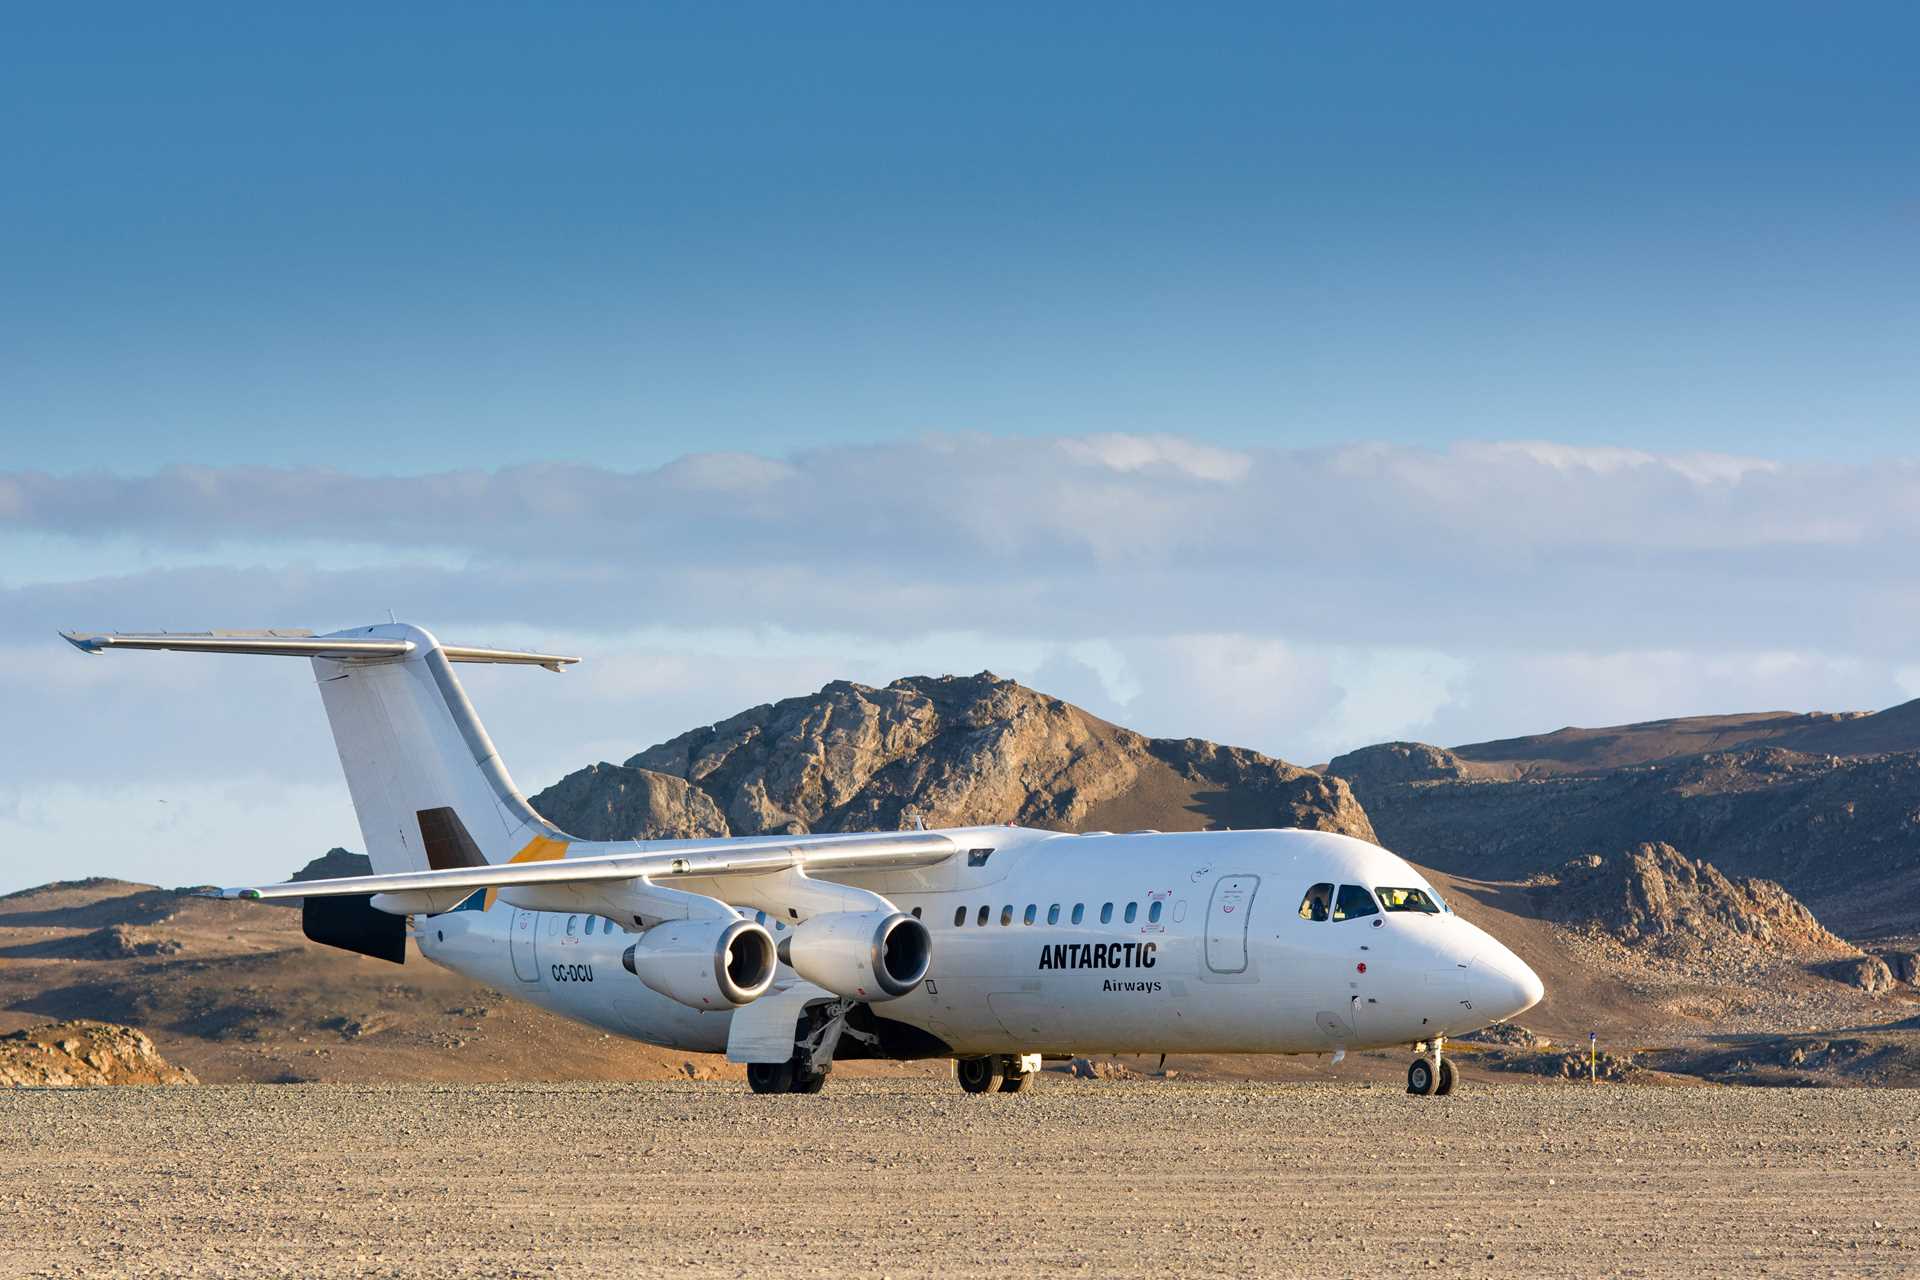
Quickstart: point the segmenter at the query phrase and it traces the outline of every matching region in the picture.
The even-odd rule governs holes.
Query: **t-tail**
[[[373,870],[378,875],[559,858],[570,839],[537,813],[517,789],[452,669],[453,662],[513,663],[560,670],[576,657],[443,644],[421,627],[396,623],[350,629],[321,636],[299,631],[61,634],[88,654],[118,649],[304,657],[310,659]],[[463,896],[456,893],[438,907],[448,910]]]

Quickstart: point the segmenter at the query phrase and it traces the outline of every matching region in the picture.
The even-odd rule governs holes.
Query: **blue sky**
[[[1233,444],[1514,437],[1778,454],[1902,452],[1916,425],[1920,83],[1910,72],[1920,17],[1910,6],[1609,6],[1579,15],[1542,6],[424,5],[40,7],[5,18],[8,74],[0,79],[0,274],[9,300],[0,327],[7,433],[21,466],[149,468],[171,462],[326,462],[365,472],[560,458],[641,467],[720,442],[761,451],[934,432],[1185,432]]]
[[[1531,6],[924,5],[16,6],[0,26],[0,718],[0,851],[60,847],[84,871],[170,882],[276,874],[356,834],[310,682],[292,667],[160,657],[82,660],[51,638],[56,627],[354,626],[395,612],[455,640],[540,643],[586,656],[569,675],[475,673],[474,698],[527,790],[752,704],[847,679],[995,668],[1151,733],[1215,737],[1307,763],[1390,736],[1449,742],[1716,710],[1878,708],[1919,694],[1920,351],[1920,13],[1909,6],[1614,6],[1579,14]],[[48,878],[40,862],[0,852],[0,891]]]

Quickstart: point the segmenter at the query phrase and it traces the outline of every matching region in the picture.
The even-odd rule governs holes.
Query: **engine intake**
[[[932,936],[922,921],[901,912],[829,912],[812,917],[797,925],[780,943],[779,956],[804,978],[844,998],[875,1002],[905,996],[925,979],[931,962]]]
[[[776,969],[776,951],[772,936],[765,927],[752,921],[700,919],[662,923],[647,930],[622,954],[623,965],[651,989],[689,1007],[704,1010],[736,1007],[749,1003],[770,989]]]

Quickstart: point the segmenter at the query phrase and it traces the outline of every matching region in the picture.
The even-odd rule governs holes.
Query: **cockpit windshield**
[[[1418,888],[1377,887],[1376,891],[1381,907],[1388,912],[1414,912],[1438,914],[1442,909],[1433,896],[1426,891]]]
[[[1343,884],[1339,887],[1332,916],[1334,922],[1377,914],[1378,909],[1365,888],[1358,885]]]

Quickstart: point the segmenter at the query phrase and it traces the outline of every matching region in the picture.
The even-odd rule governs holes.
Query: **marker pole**
[[[1590,1076],[1590,1083],[1597,1083],[1597,1031],[1590,1031],[1589,1039],[1590,1043],[1589,1072]]]

